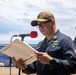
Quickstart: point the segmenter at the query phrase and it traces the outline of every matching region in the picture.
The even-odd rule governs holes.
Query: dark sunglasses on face
[[[41,23],[37,25],[37,28],[43,27],[49,22],[51,21],[47,21],[45,22],[41,22]]]

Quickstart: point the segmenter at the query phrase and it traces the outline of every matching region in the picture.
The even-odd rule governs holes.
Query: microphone
[[[29,34],[23,34],[13,35],[13,37],[21,37],[23,42],[24,38],[24,37],[29,36],[32,38],[36,38],[38,35],[39,34],[35,31],[33,31]]]
[[[38,35],[39,34],[35,31],[32,31],[30,34],[31,39],[32,38],[36,38]]]
[[[29,36],[32,38],[36,38],[38,35],[39,34],[35,31],[33,31],[29,34],[23,34],[13,35],[13,37],[22,37],[22,42],[24,38],[24,37]]]

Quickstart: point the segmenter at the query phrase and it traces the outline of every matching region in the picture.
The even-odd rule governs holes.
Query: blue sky
[[[37,31],[38,33],[38,37],[33,39],[34,38],[27,37],[26,36],[24,41],[28,43],[37,43],[45,37],[39,32],[40,31],[36,28],[31,26],[31,24],[30,24],[32,20],[36,19],[37,16],[39,12],[43,11],[47,11],[51,12],[55,15],[57,28],[61,30],[60,31],[66,34],[72,38],[73,39],[75,38],[76,34],[76,29],[75,31],[76,23],[76,0],[0,0],[0,44],[4,44],[9,43],[12,36],[16,34],[26,34],[31,32],[32,31]],[[13,40],[17,38],[20,39],[19,37],[14,37]]]

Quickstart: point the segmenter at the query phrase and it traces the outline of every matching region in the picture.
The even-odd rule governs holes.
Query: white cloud
[[[62,4],[68,8],[76,8],[76,0],[63,0],[65,1],[60,0],[58,0],[62,2]]]

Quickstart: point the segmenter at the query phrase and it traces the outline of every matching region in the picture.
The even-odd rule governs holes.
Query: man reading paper
[[[15,60],[15,58],[13,58],[17,66],[17,67],[21,68],[23,72],[29,74],[36,73],[36,75],[68,75],[72,74],[75,69],[73,62],[74,64],[76,61],[72,59],[71,61],[72,56],[73,58],[75,54],[74,49],[74,45],[72,39],[68,36],[62,33],[57,29],[55,21],[55,18],[53,14],[49,12],[45,12],[44,10],[44,12],[40,12],[38,16],[37,15],[37,19],[32,21],[31,24],[33,26],[34,26],[38,27],[40,31],[45,37],[43,41],[38,44],[37,48],[36,49],[40,52],[35,52],[37,59],[36,61],[31,64],[28,65],[24,64],[24,60],[20,58],[19,60]]]

